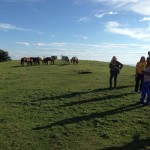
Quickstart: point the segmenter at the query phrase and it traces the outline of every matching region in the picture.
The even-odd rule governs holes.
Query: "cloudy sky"
[[[109,62],[114,54],[118,59],[119,61],[125,64],[131,64],[135,65],[140,59],[141,55],[147,57],[147,53],[150,49],[150,0],[0,0],[0,48],[8,52],[12,59],[20,59],[21,57],[40,56],[45,56],[57,55],[60,59],[62,54],[70,57],[75,56],[83,60],[96,60]]]

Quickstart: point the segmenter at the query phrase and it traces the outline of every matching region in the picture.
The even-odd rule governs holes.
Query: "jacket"
[[[122,64],[118,61],[114,61],[116,62],[112,62],[109,64],[110,72],[114,72],[119,73],[122,68],[123,68],[123,64]]]

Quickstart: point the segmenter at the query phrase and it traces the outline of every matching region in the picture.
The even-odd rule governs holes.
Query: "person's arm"
[[[123,64],[119,62],[118,63],[118,68],[120,71],[123,67]]]
[[[136,64],[135,75],[139,74],[138,73],[138,68],[139,64],[138,63]]]

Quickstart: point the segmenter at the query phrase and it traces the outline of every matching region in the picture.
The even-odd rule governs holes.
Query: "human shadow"
[[[131,87],[135,87],[135,85],[124,85],[122,86],[118,86],[117,89],[122,89]]]
[[[80,100],[81,101],[76,101],[68,103],[66,103],[60,106],[60,107],[64,107],[76,105],[79,105],[87,103],[91,103],[101,101],[107,100],[120,98],[131,94],[132,93],[121,93],[123,94],[114,95],[116,94],[104,96],[99,98],[95,98],[83,100],[82,101]]]
[[[16,65],[11,67],[15,68],[22,67],[24,66],[18,65]]]
[[[140,140],[140,136],[139,135],[135,135],[133,138],[132,142],[129,143],[120,147],[110,147],[102,149],[103,150],[137,150],[146,149],[144,150],[148,149],[146,150],[150,149],[150,138]]]
[[[62,95],[55,96],[45,97],[41,98],[37,100],[33,100],[32,102],[41,101],[54,100],[56,100],[57,98],[57,100],[65,98],[68,98],[75,97],[75,96],[87,93],[88,92],[74,92],[70,93]]]
[[[78,96],[82,94],[93,93],[102,92],[107,90],[111,90],[108,88],[100,88],[96,89],[87,91],[79,92],[74,92],[66,94],[55,96],[44,97],[36,100],[31,101],[33,102],[40,101],[55,100],[54,99],[56,100],[57,98],[57,100],[65,98],[69,98]],[[135,85],[124,85],[126,86],[122,86],[118,87],[118,89],[129,88],[129,87],[133,87]]]
[[[106,91],[111,89],[108,87],[104,88],[100,88],[92,90],[91,92],[96,92],[94,93],[98,92],[101,92]],[[122,89],[133,87],[136,85],[122,85],[124,86],[119,86],[118,85],[117,90]],[[113,90],[113,89],[112,88],[112,90]]]
[[[116,109],[110,110],[103,112],[92,113],[92,114],[82,116],[78,116],[70,118],[65,119],[58,121],[55,122],[45,126],[36,127],[31,130],[36,130],[47,129],[54,126],[61,125],[61,126],[67,124],[78,123],[84,121],[88,121],[95,118],[103,118],[107,116],[109,116],[120,113],[129,111],[143,107],[143,105],[140,105],[136,103],[134,104],[132,104],[128,106],[124,106]]]

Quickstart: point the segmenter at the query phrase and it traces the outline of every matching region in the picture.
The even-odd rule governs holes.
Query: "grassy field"
[[[78,66],[70,65],[62,65],[58,59],[54,65],[46,65],[22,67],[20,66],[19,61],[13,61],[0,63],[0,149],[3,150],[114,150],[139,150],[150,149],[150,106],[144,106],[137,103],[140,97],[140,94],[130,94],[134,89],[135,80],[134,80],[135,68],[130,66],[124,66],[119,75],[118,82],[118,86],[117,90],[109,90],[109,72],[108,63],[95,61],[80,61]]]

